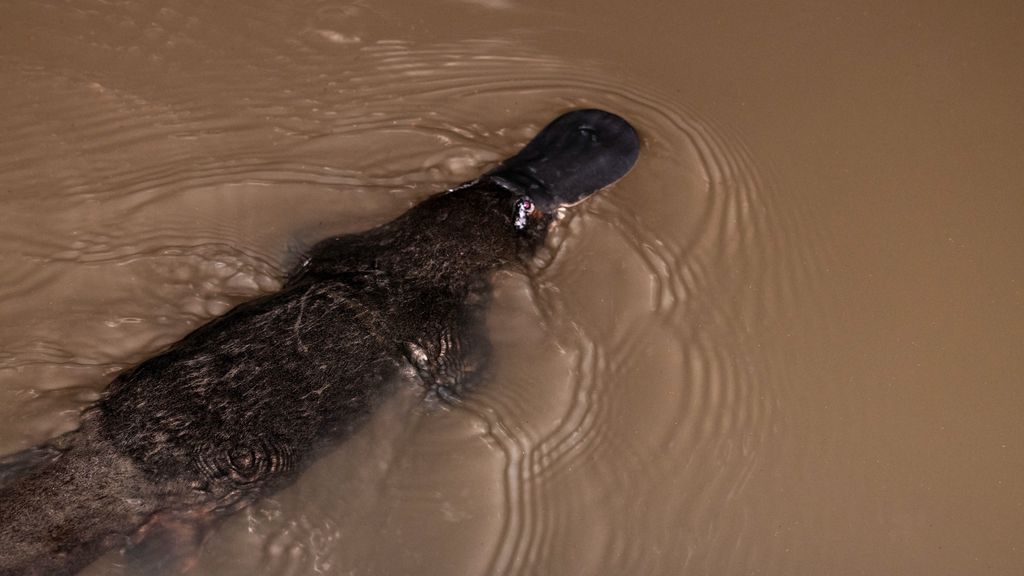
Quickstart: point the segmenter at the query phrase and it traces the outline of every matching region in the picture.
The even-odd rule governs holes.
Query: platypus
[[[97,401],[83,411],[79,428],[38,447],[4,459],[0,474],[0,574],[73,574],[110,549],[132,545],[148,534],[202,527],[289,483],[324,446],[350,435],[393,387],[412,380],[440,398],[458,397],[478,378],[487,356],[483,322],[495,270],[524,265],[542,244],[559,208],[574,204],[625,175],[637,160],[640,144],[636,131],[618,115],[586,108],[565,113],[549,124],[523,149],[477,179],[430,197],[390,222],[364,232],[327,238],[312,246],[275,293],[241,304],[192,332],[157,355],[117,375]]]

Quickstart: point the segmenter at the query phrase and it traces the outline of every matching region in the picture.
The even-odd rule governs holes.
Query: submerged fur
[[[362,233],[328,238],[315,246],[279,292],[239,306],[198,329],[160,354],[116,376],[98,402],[83,411],[81,427],[49,444],[0,460],[0,574],[72,574],[107,550],[158,535],[197,543],[204,526],[291,481],[322,446],[350,434],[401,379],[412,379],[443,396],[457,394],[478,377],[487,352],[481,326],[494,270],[522,264],[544,241],[555,207],[575,202],[621,177],[634,163],[640,146],[636,133],[623,119],[600,110],[577,110],[557,118],[518,154],[478,180],[428,199],[390,223]]]
[[[98,402],[84,412],[81,428],[54,441],[48,457],[0,488],[0,574],[73,574],[109,548],[126,544],[139,529],[152,524],[191,522],[201,524],[240,508],[289,481],[321,444],[344,437],[359,425],[402,374],[414,374],[426,387],[456,393],[482,366],[485,345],[479,324],[489,296],[489,277],[494,270],[521,262],[544,238],[549,217],[539,216],[526,232],[514,228],[516,193],[482,182],[432,197],[389,224],[363,233],[331,238],[316,245],[278,293],[241,305],[193,332],[164,352],[118,375]]]

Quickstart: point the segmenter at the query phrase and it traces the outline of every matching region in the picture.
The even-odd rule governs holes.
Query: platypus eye
[[[520,231],[525,230],[528,224],[528,216],[533,213],[535,209],[533,202],[529,198],[524,196],[517,201],[515,207],[514,226],[516,230]]]

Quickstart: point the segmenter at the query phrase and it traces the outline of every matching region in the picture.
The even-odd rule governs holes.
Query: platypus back
[[[481,320],[489,298],[490,275],[499,268],[520,265],[542,244],[558,207],[575,203],[626,174],[635,161],[640,145],[634,130],[620,117],[597,110],[578,110],[557,118],[520,152],[480,178],[427,199],[392,222],[363,233],[329,238],[315,245],[278,293],[240,305],[200,328],[156,356],[118,375],[98,402],[84,411],[81,428],[60,438],[0,487],[0,574],[66,574],[76,572],[110,548],[130,543],[149,533],[203,527],[290,481],[312,458],[317,448],[352,433],[392,387],[410,379],[443,396],[458,394],[479,375],[487,354]]]

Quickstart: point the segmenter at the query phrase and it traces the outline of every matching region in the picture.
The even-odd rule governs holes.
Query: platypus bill
[[[627,174],[639,154],[639,140],[632,126],[615,114],[593,109],[567,112],[543,129],[525,148],[482,177],[429,198],[391,222],[362,233],[327,238],[314,246],[277,293],[242,304],[189,334],[163,352],[116,376],[98,401],[83,411],[80,428],[39,447],[5,458],[0,464],[0,574],[73,574],[111,548],[130,545],[146,534],[195,531],[291,481],[323,445],[347,436],[398,381],[414,380],[441,396],[460,394],[478,374],[486,353],[481,324],[490,293],[490,276],[500,268],[522,265],[543,242],[558,207],[574,204]]]

